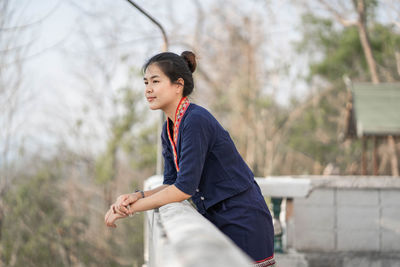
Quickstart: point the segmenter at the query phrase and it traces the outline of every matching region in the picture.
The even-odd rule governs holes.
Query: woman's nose
[[[152,93],[153,92],[153,88],[149,85],[147,85],[146,88],[146,93]]]

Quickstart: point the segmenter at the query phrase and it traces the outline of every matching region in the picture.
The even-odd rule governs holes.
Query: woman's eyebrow
[[[157,78],[160,76],[156,75],[154,75],[149,78],[151,79]],[[144,76],[144,80],[147,80],[146,76],[145,78]]]

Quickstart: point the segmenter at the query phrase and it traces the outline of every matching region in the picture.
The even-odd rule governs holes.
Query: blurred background
[[[143,180],[156,173],[159,111],[149,111],[144,95],[142,67],[146,59],[163,50],[164,40],[159,28],[125,0],[113,1],[1,0],[0,8],[0,266],[140,266],[143,262],[143,214],[119,222],[118,228],[111,230],[104,226],[104,214],[118,195],[142,188]],[[400,3],[395,0],[360,0],[356,1],[326,0],[177,1],[151,1],[137,0],[138,4],[163,26],[168,38],[168,50],[179,54],[186,49],[197,54],[198,67],[194,74],[195,90],[191,101],[207,107],[230,133],[239,151],[257,177],[277,175],[319,175],[326,174],[347,175],[374,174],[398,176],[398,154],[400,150],[400,140],[396,137],[378,142],[373,150],[349,132],[349,94],[347,81],[376,84],[400,81]],[[372,158],[373,152],[380,160],[377,166],[362,164],[363,157]]]

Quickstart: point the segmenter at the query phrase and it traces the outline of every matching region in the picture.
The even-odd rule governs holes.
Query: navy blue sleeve
[[[177,172],[174,163],[173,153],[167,135],[166,128],[166,124],[165,122],[163,129],[161,137],[162,141],[162,153],[164,160],[164,177],[163,184],[167,184],[171,185],[175,183],[177,176]]]
[[[181,150],[179,162],[179,170],[175,184],[176,187],[185,193],[190,195],[194,195],[198,187],[206,158],[210,141],[212,137],[211,122],[207,117],[196,114],[190,114],[185,120],[182,126],[183,128],[181,134],[182,134],[181,145]]]

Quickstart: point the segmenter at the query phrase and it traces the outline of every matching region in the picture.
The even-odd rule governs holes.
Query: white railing
[[[251,266],[251,260],[228,238],[223,234],[211,223],[195,210],[187,200],[179,203],[172,203],[155,210],[147,211],[145,221],[145,267],[194,267],[198,266],[217,267],[227,266],[236,267]],[[162,176],[153,176],[146,180],[145,185],[145,189],[150,189],[162,184]]]
[[[187,200],[180,203],[172,203],[159,208],[159,209],[147,211],[145,219],[145,266],[150,267],[169,266],[174,267],[199,266],[216,267],[229,266],[236,267],[251,266],[251,259],[246,255],[228,238],[223,234],[211,223],[200,214],[197,211]],[[257,182],[260,186],[263,195],[276,198],[295,197],[306,197],[311,190],[311,184],[309,179],[286,177],[281,177],[277,178],[256,178]],[[162,184],[163,176],[152,176],[146,180],[144,186],[145,190],[151,189]]]
[[[304,178],[294,178],[291,176],[282,176],[278,177],[256,178],[255,179],[259,185],[263,195],[264,196],[282,198],[289,197],[293,198],[294,197],[306,197],[310,193],[311,189],[311,183],[310,179]]]
[[[319,176],[281,176],[256,179],[264,196],[271,197],[272,201],[287,198],[282,205],[282,212],[291,211],[286,214],[282,214],[282,223],[287,226],[281,238],[287,241],[287,246],[283,244],[284,254],[276,253],[275,256],[279,267],[308,266],[308,262],[302,250],[314,251],[314,256],[319,253],[325,253],[321,259],[313,258],[313,262],[319,262],[322,267],[328,254],[336,259],[338,253],[350,252],[340,255],[350,260],[354,258],[354,247],[349,247],[348,244],[356,245],[360,254],[354,263],[369,262],[369,251],[373,251],[377,262],[385,265],[388,257],[395,257],[391,253],[400,251],[400,226],[398,212],[400,205],[400,179],[391,177],[331,176],[327,177]],[[173,267],[200,266],[247,266],[251,265],[251,260],[212,224],[196,211],[188,202],[174,203],[166,205],[157,210],[146,212],[145,262],[147,267],[169,266]],[[162,176],[153,176],[146,180],[144,188],[149,189],[162,184]],[[322,220],[319,215],[322,209],[331,223]],[[272,210],[277,211],[276,217],[280,212],[278,203]],[[392,263],[398,264],[400,259],[397,255]],[[350,219],[346,214],[352,214]],[[356,230],[353,225],[358,225]],[[363,252],[368,252],[366,257]]]

